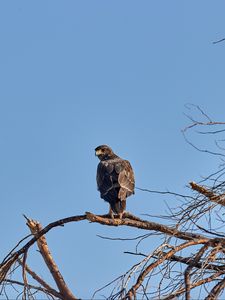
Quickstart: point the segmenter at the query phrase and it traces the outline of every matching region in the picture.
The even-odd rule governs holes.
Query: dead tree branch
[[[37,243],[38,247],[47,267],[48,267],[49,270],[59,290],[61,296],[60,298],[62,299],[75,300],[77,299],[72,293],[65,282],[55,262],[54,261],[47,244],[46,238],[43,234],[42,236],[38,238]],[[42,229],[42,227],[40,223],[34,220],[30,219],[27,220],[27,225],[32,233],[35,237]],[[25,266],[24,269],[25,271]]]
[[[201,235],[188,232],[182,232],[174,228],[158,223],[139,219],[141,221],[138,221],[127,218],[121,220],[119,219],[111,220],[113,219],[106,218],[103,216],[95,215],[89,212],[86,212],[87,219],[91,222],[95,222],[99,223],[103,225],[114,226],[127,226],[147,230],[160,232],[166,234],[170,236],[176,237],[180,239],[186,240],[190,240],[204,238],[207,238]]]
[[[2,273],[5,269],[5,277],[9,269],[9,266],[13,260],[27,252],[30,246],[37,242],[40,252],[44,259],[59,289],[59,292],[56,291],[39,278],[34,272],[29,269],[25,263],[23,264],[24,270],[30,274],[37,282],[43,286],[43,289],[49,291],[47,292],[61,299],[76,299],[73,295],[71,296],[70,291],[66,295],[64,291],[64,281],[57,267],[52,258],[48,248],[46,239],[44,235],[53,228],[60,226],[69,222],[85,220],[109,226],[127,226],[149,231],[158,232],[165,235],[182,240],[186,242],[177,246],[173,246],[171,250],[167,252],[163,251],[153,253],[149,258],[156,259],[144,268],[139,275],[135,284],[130,288],[125,297],[125,299],[130,299],[134,298],[139,288],[143,286],[143,282],[149,273],[150,273],[166,261],[171,262],[178,262],[187,264],[187,265],[201,270],[203,266],[207,270],[213,271],[217,274],[224,274],[225,270],[225,265],[211,264],[209,259],[206,265],[198,260],[191,258],[187,258],[175,254],[181,250],[187,248],[201,244],[205,247],[208,245],[212,246],[215,243],[215,239],[211,239],[202,235],[178,230],[176,228],[167,226],[162,224],[143,220],[128,213],[124,215],[123,219],[116,218],[113,220],[106,215],[97,215],[87,212],[85,215],[72,217],[58,220],[48,225],[42,229],[41,225],[38,222],[28,219],[28,225],[35,237],[29,241],[20,249],[14,253],[1,263]],[[221,238],[217,238],[217,243],[221,243],[221,245],[225,245],[225,239]],[[196,283],[190,283],[189,287],[189,291],[196,286]],[[180,288],[176,293],[180,292],[186,289]],[[217,252],[222,250],[220,247]]]
[[[171,250],[153,263],[151,264],[146,268],[144,270],[139,276],[136,283],[131,288],[126,295],[124,299],[132,299],[136,294],[137,289],[140,287],[149,272],[150,272],[154,269],[160,264],[166,260],[170,259],[176,252],[181,251],[181,250],[190,246],[207,243],[206,242],[209,240],[205,239],[200,239],[197,241],[192,241],[186,242],[176,247],[172,250]]]
[[[60,299],[61,296],[63,296],[59,293],[49,285],[38,275],[32,270],[30,268],[26,263],[25,268],[26,272],[36,281],[43,287],[45,291],[47,291],[52,295]],[[22,267],[22,262],[19,258],[18,261],[18,262]]]
[[[216,284],[210,292],[208,296],[204,299],[207,300],[214,300],[218,299],[218,297],[222,291],[225,287],[225,278],[222,280],[217,284]]]
[[[190,182],[190,185],[192,189],[207,197],[210,201],[214,202],[223,206],[225,206],[225,194],[218,195],[214,193],[211,189],[208,189],[194,182]]]

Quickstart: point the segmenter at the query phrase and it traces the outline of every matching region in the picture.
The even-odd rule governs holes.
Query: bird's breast
[[[107,173],[110,174],[113,172],[114,168],[113,162],[112,164],[110,161],[106,161],[108,162],[104,162],[104,167]]]

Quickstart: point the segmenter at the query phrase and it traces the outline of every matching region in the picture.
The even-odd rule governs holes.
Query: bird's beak
[[[103,150],[99,149],[95,151],[95,156],[98,156],[102,154],[102,151]]]

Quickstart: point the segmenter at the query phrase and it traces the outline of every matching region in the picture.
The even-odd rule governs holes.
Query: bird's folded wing
[[[123,192],[122,190],[126,190],[126,195],[128,196],[134,193],[135,180],[134,179],[134,173],[130,164],[129,161],[124,160],[122,161],[123,167],[120,173],[119,174],[118,178],[118,182],[122,189],[121,188],[121,193]]]

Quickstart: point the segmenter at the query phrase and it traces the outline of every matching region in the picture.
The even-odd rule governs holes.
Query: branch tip
[[[23,216],[27,221],[27,223],[30,219],[24,214],[22,214]]]

